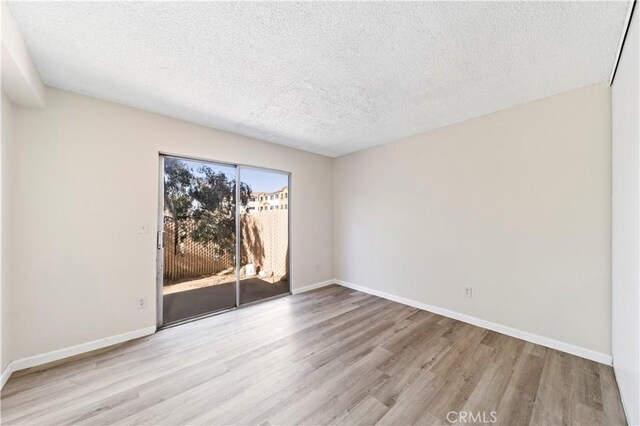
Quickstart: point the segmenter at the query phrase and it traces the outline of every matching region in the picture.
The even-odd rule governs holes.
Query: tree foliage
[[[175,221],[178,226],[174,227],[177,233],[185,233],[185,227],[179,225],[185,221],[193,221],[194,225],[190,236],[192,240],[204,244],[212,244],[217,255],[235,252],[235,203],[236,187],[235,176],[229,176],[206,165],[202,165],[194,170],[189,164],[178,159],[165,158],[165,203],[167,212]],[[245,207],[251,194],[251,188],[245,183],[240,183],[240,202]],[[178,234],[174,241],[178,241]]]
[[[186,163],[176,159],[166,158],[165,160],[164,181],[164,189],[165,205],[171,216],[176,220],[179,218],[188,217],[192,202],[192,198],[190,194],[190,190],[194,179],[193,172]]]

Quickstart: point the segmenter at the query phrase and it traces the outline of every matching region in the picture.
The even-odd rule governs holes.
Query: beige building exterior
[[[263,211],[288,209],[288,187],[286,186],[280,190],[275,192],[253,192],[247,205],[247,213],[253,213]]]

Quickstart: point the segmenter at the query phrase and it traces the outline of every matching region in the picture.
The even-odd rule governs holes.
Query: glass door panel
[[[241,206],[239,210],[240,240],[239,303],[244,304],[268,298],[289,292],[289,174],[241,166],[239,168]]]
[[[163,244],[158,246],[162,251],[162,324],[164,325],[236,306],[236,167],[208,162],[164,156],[164,175]]]

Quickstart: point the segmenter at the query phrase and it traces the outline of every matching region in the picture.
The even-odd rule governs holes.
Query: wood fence
[[[164,217],[164,279],[166,284],[214,275],[226,271],[232,271],[235,267],[235,253],[225,253],[221,255],[216,253],[216,247],[212,244],[204,244],[194,241],[191,237],[191,233],[197,224],[192,220],[181,220],[176,234],[176,222],[170,217]],[[241,215],[241,263],[243,267],[248,263],[254,264],[256,271],[266,271],[276,276],[283,276],[287,274],[288,266],[288,210],[273,210]]]

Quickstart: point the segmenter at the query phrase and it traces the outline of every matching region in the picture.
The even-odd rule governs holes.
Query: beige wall
[[[40,111],[15,108],[15,171],[14,240],[14,359],[30,356],[155,325],[155,237],[158,197],[158,152],[267,167],[291,172],[292,286],[297,288],[333,278],[333,247],[332,159],[211,129],[104,101],[51,89],[47,89],[47,109]],[[149,302],[148,309],[136,310],[136,300],[145,296]],[[138,228],[144,224],[149,226],[149,234],[138,234]]]
[[[608,355],[611,351],[611,156],[610,89],[605,84],[585,88],[339,158],[334,162],[334,248],[336,279],[461,313]],[[464,286],[473,286],[473,298],[464,298]]]
[[[157,153],[163,152],[292,171],[292,280],[294,289],[329,279],[338,279],[465,314],[605,354],[611,354],[611,201],[611,92],[606,85],[589,87],[350,155],[335,160],[199,126],[88,97],[48,88],[46,110],[15,109],[14,192],[13,254],[14,258],[14,360],[155,325],[155,232],[157,217]],[[137,310],[135,304],[138,297],[147,297],[150,308]],[[463,287],[473,286],[474,298],[463,298]],[[149,234],[138,234],[141,225],[148,225]]]
[[[612,342],[613,362],[617,380],[630,424],[640,424],[640,223],[640,131],[638,118],[640,114],[639,77],[640,73],[639,58],[640,43],[639,18],[637,6],[630,25],[612,88],[613,213],[612,294]]]
[[[13,105],[2,92],[2,104],[1,108],[2,122],[0,149],[0,183],[2,192],[0,202],[0,304],[0,371],[4,370],[12,359],[12,303],[11,256],[12,252],[11,243],[11,198],[12,194],[11,183],[13,132]]]

